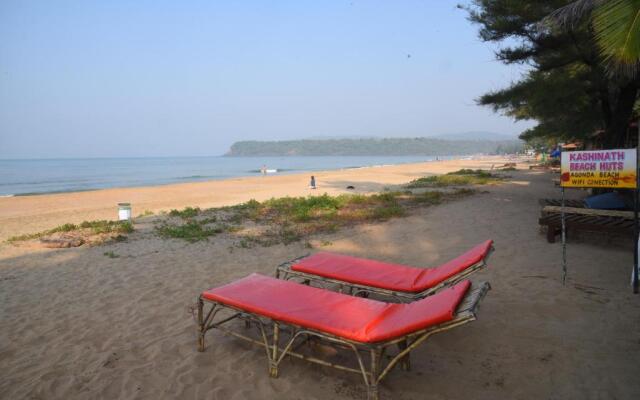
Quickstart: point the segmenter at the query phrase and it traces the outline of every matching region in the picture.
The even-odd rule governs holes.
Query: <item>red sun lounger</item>
[[[453,285],[474,272],[486,266],[488,258],[493,250],[493,240],[487,240],[455,258],[435,268],[419,268],[338,254],[326,252],[322,252],[292,260],[277,267],[276,278],[287,280],[297,278],[306,283],[313,282],[328,289],[328,285],[339,285],[340,290],[354,295],[374,293],[384,296],[390,296],[399,300],[410,301],[426,297],[435,293],[444,287]]]
[[[204,337],[207,331],[215,328],[231,335],[262,346],[266,351],[271,377],[277,377],[279,365],[286,356],[297,358],[361,375],[367,388],[368,398],[378,400],[378,384],[399,363],[403,369],[409,369],[409,353],[432,335],[475,320],[478,303],[489,289],[488,283],[477,284],[472,289],[470,281],[463,281],[432,296],[410,303],[388,303],[339,293],[257,274],[253,274],[229,284],[203,292],[198,299],[199,351],[205,351]],[[352,364],[339,364],[316,357],[308,351],[309,345],[317,342],[352,351],[355,357]],[[236,319],[245,320],[245,328],[236,326],[234,330],[229,324]],[[250,326],[257,328],[257,332],[251,336]],[[205,303],[211,306],[205,311]]]

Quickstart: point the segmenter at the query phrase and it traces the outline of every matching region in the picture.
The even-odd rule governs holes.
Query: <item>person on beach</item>
[[[314,176],[311,176],[310,183],[309,187],[312,189],[316,189],[316,185],[315,178]]]
[[[264,165],[261,167],[261,171],[262,175],[266,175],[267,170],[266,165]]]

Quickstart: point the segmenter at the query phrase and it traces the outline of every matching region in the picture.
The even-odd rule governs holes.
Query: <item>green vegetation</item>
[[[225,209],[229,214],[229,220],[239,223],[248,220],[264,228],[260,235],[244,235],[239,243],[240,247],[249,247],[254,244],[266,246],[280,243],[287,244],[298,241],[312,234],[334,232],[342,226],[349,224],[368,221],[382,221],[391,218],[404,215],[405,209],[398,204],[397,193],[386,193],[378,195],[367,196],[359,195],[346,195],[332,196],[325,194],[320,196],[275,198],[262,202],[252,201],[233,207],[229,207]]]
[[[440,204],[443,200],[443,196],[442,192],[434,191],[427,191],[415,197],[415,201],[421,204],[434,205]]]
[[[365,139],[296,140],[284,141],[243,141],[234,143],[231,147],[228,156],[331,156],[360,155],[414,155],[437,156],[477,154],[477,153],[494,154],[514,153],[522,150],[524,144],[518,140],[499,140],[495,141],[483,140],[448,140],[432,138],[390,138],[380,139],[368,138]]]
[[[198,207],[193,208],[191,207],[187,207],[182,210],[178,210],[174,209],[169,212],[169,215],[175,217],[179,217],[185,219],[193,218],[194,217],[198,215],[201,211],[202,210]]]
[[[611,0],[607,1],[591,0],[576,0],[553,13],[548,19],[562,27],[569,29],[573,26],[585,21],[592,26],[595,39],[604,65],[610,73],[631,78],[640,71],[640,3],[636,0]]]
[[[207,227],[209,221],[205,220],[198,221],[194,220],[190,220],[185,223],[180,225],[176,225],[164,222],[155,228],[158,235],[164,238],[176,238],[183,239],[191,243],[203,240],[208,240],[209,237],[216,235],[225,231],[224,226]]]
[[[145,210],[144,212],[139,215],[138,214],[138,218],[150,216],[154,215],[154,213],[153,212],[149,210]]]
[[[10,242],[16,242],[36,239],[58,233],[68,233],[72,232],[87,233],[96,235],[103,234],[110,234],[114,233],[123,234],[134,232],[134,228],[132,223],[128,221],[117,221],[97,220],[95,221],[85,221],[77,225],[68,223],[64,224],[52,229],[36,233],[10,237],[7,241]]]
[[[313,234],[334,232],[343,227],[366,222],[385,221],[393,218],[405,216],[411,208],[438,204],[447,200],[471,194],[472,190],[460,189],[453,192],[428,191],[416,194],[409,190],[399,191],[388,191],[371,195],[347,194],[332,196],[325,194],[319,196],[274,198],[261,202],[253,200],[235,206],[205,209],[194,207],[188,207],[182,210],[173,210],[166,216],[156,221],[155,232],[161,238],[181,239],[191,243],[208,240],[212,237],[225,233],[234,240],[234,246],[244,248],[252,247],[256,245],[267,246],[278,244],[287,244],[307,239]],[[8,241],[12,242],[35,239],[59,233],[70,233],[75,236],[87,238],[93,235],[100,235],[94,243],[104,241],[104,235],[110,235],[109,240],[120,241],[128,240],[125,234],[133,232],[134,228],[130,221],[114,221],[98,220],[83,222],[79,224],[65,224],[49,230],[33,234],[12,237]],[[483,175],[476,171],[461,171],[466,176],[476,178]],[[102,253],[108,258],[119,258],[113,251]],[[323,245],[331,244],[324,240]]]
[[[449,193],[437,192],[430,192],[414,194],[410,191],[390,191],[367,196],[347,194],[332,196],[325,194],[319,196],[274,198],[261,202],[253,200],[234,206],[208,209],[188,208],[181,211],[175,210],[169,214],[181,220],[170,219],[161,223],[155,228],[158,235],[164,238],[178,238],[192,243],[203,240],[222,233],[232,234],[237,240],[234,245],[241,248],[248,248],[256,245],[269,246],[277,244],[288,244],[307,238],[313,234],[334,232],[342,227],[364,222],[381,221],[406,215],[411,207],[427,206],[438,204],[446,200],[473,193],[467,190]]]
[[[503,178],[485,171],[481,170],[461,169],[461,170],[442,175],[424,177],[411,181],[406,187],[411,188],[442,187],[453,186],[480,185],[498,182],[502,180]],[[434,194],[439,192],[430,192]]]
[[[320,196],[300,197],[287,197],[268,200],[261,203],[256,202],[244,206],[252,211],[247,215],[256,222],[269,222],[286,225],[292,222],[328,225],[342,221],[373,220],[382,220],[403,214],[403,210],[399,206],[397,197],[402,194],[398,192],[388,192],[369,196],[344,194],[336,196],[325,194]]]
[[[605,2],[590,0],[579,0],[571,3],[557,0],[524,1],[498,0],[474,0],[470,6],[462,6],[468,11],[470,21],[478,25],[480,38],[498,47],[496,54],[499,61],[509,65],[517,64],[529,66],[521,78],[505,88],[487,93],[476,101],[514,119],[536,121],[537,125],[523,132],[520,137],[528,141],[544,141],[547,147],[560,141],[581,140],[606,148],[628,147],[627,136],[630,120],[637,118],[640,111],[638,96],[640,92],[640,75],[637,69],[640,37],[636,34],[640,28],[638,11],[640,6],[637,1],[618,0]],[[615,59],[626,62],[628,74],[612,73],[609,62]],[[593,134],[602,129],[603,134]]]
[[[133,224],[129,221],[117,221],[97,220],[95,221],[85,221],[80,224],[77,228],[84,229],[91,229],[94,234],[113,233],[130,233],[134,231]],[[71,223],[66,225],[72,225]]]

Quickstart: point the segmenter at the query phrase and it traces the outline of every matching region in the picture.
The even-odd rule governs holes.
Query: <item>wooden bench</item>
[[[632,235],[634,231],[633,211],[623,211],[603,210],[569,207],[565,207],[565,221],[566,231],[572,230],[575,231],[580,230],[585,231],[615,233],[620,234]],[[562,223],[561,216],[562,208],[557,206],[545,206],[542,210],[541,216],[538,223],[542,226],[547,226],[547,239],[549,243],[554,243],[556,235],[561,234]]]

